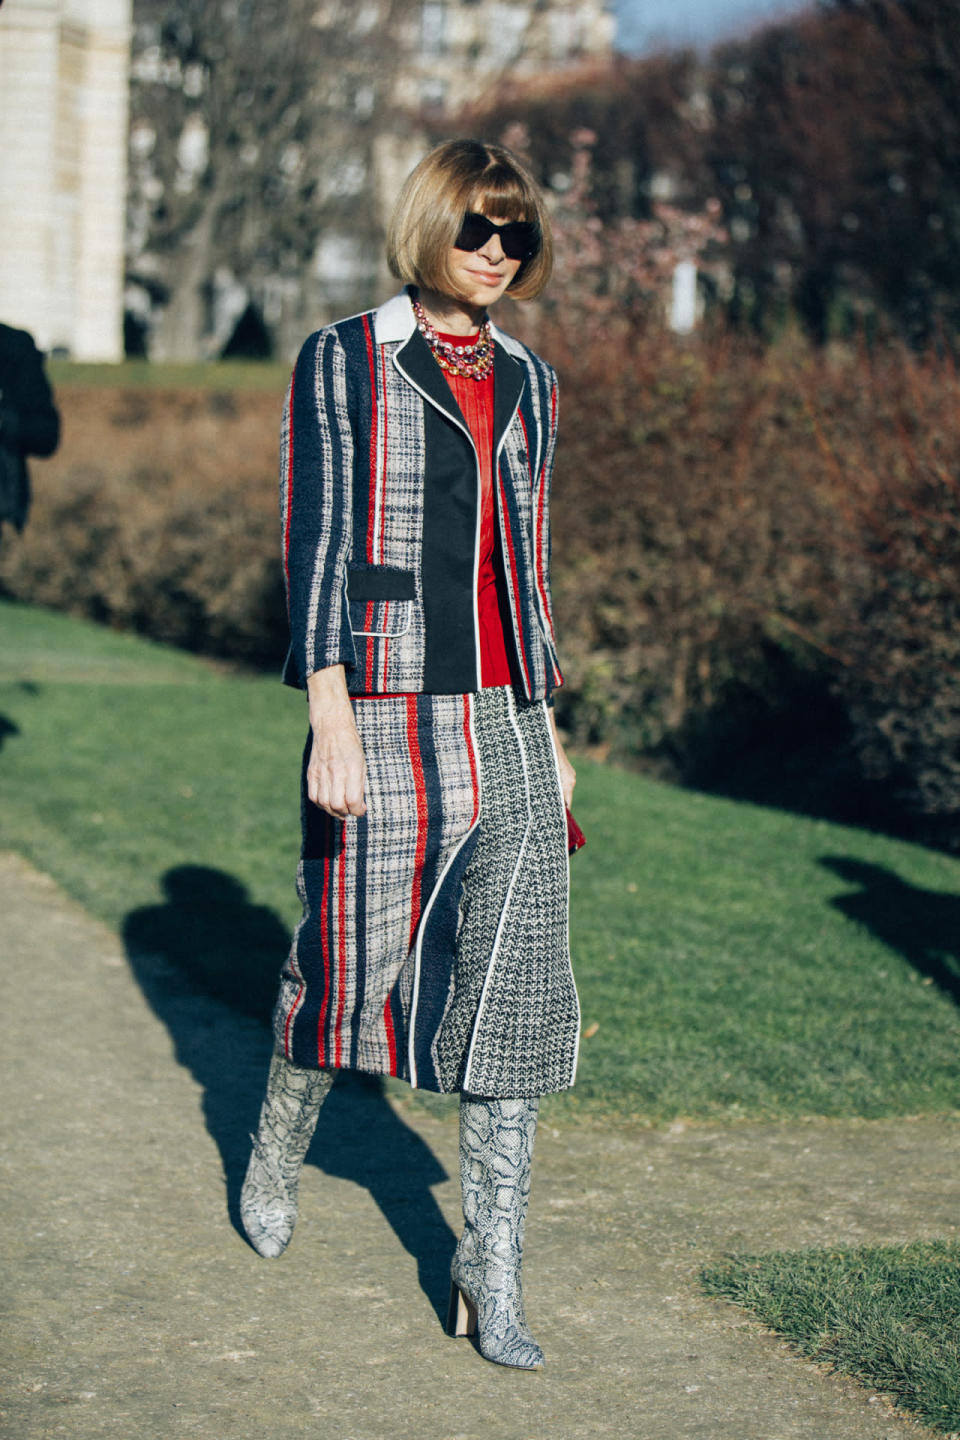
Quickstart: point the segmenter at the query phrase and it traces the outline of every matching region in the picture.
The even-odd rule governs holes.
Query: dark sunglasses
[[[498,237],[505,256],[513,260],[524,261],[533,257],[539,251],[541,240],[539,226],[533,222],[513,222],[497,225],[482,214],[469,212],[465,217],[454,245],[459,250],[474,252],[480,249],[495,233]]]

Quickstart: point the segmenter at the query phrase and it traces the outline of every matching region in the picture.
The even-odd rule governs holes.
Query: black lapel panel
[[[400,371],[428,398],[424,404],[425,467],[423,507],[422,582],[425,629],[423,692],[432,693],[466,693],[477,689],[478,662],[474,614],[474,562],[479,498],[475,453],[458,406],[423,337],[416,331],[395,355]]]
[[[501,345],[495,342],[494,351],[494,451],[495,456],[501,440],[510,423],[524,388],[525,380],[523,371],[519,363],[512,358]]]
[[[433,403],[448,415],[453,422],[465,427],[466,423],[448,384],[427,343],[416,328],[411,336],[396,353],[396,361],[400,368]]]

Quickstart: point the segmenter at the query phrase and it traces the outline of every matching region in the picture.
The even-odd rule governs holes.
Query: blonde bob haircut
[[[531,299],[543,292],[552,272],[553,250],[549,219],[542,191],[524,164],[503,146],[465,139],[440,143],[421,160],[405,181],[392,214],[387,237],[387,258],[391,272],[402,281],[447,295],[456,295],[456,287],[448,268],[448,258],[467,212],[481,213],[497,220],[534,222],[540,227],[541,249],[521,266],[507,290],[516,299]]]

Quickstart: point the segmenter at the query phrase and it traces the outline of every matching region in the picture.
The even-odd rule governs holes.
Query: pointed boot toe
[[[251,1136],[253,1146],[240,1197],[239,1207],[241,1223],[252,1246],[263,1258],[277,1258],[286,1250],[292,1237],[298,1214],[298,1187],[303,1162],[323,1101],[333,1083],[333,1072],[302,1069],[275,1055],[272,1060],[257,1136]]]

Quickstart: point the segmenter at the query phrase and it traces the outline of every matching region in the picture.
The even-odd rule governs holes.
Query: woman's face
[[[521,267],[522,261],[510,259],[505,255],[498,235],[494,233],[477,251],[465,251],[452,247],[448,259],[448,268],[457,296],[472,306],[485,309],[501,297]],[[487,216],[495,225],[507,223],[503,217]]]

